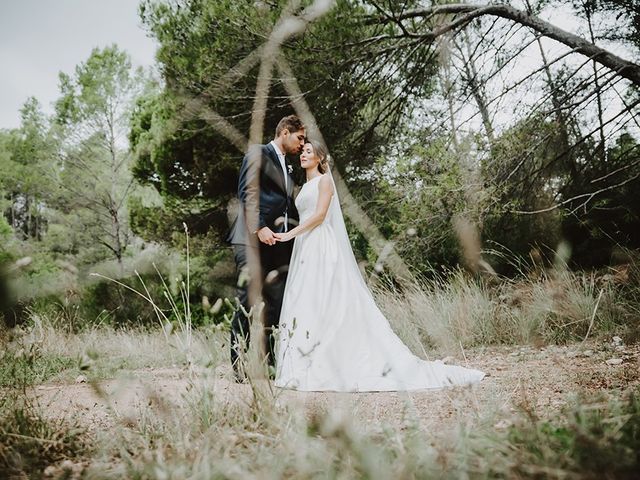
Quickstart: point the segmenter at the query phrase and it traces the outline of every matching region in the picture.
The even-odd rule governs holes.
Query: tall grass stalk
[[[192,352],[193,334],[192,312],[190,306],[190,265],[189,234],[187,226],[183,223],[186,239],[186,270],[187,282],[181,281],[178,288],[179,297],[183,304],[182,309],[178,306],[169,286],[155,263],[151,263],[163,285],[163,295],[169,304],[171,313],[181,335],[173,335],[186,357],[190,372],[194,364]],[[143,298],[151,305],[167,342],[169,344],[174,328],[170,318],[157,304],[139,273],[134,271],[144,290],[144,293],[117,280],[98,273],[92,273],[91,275],[113,282]]]

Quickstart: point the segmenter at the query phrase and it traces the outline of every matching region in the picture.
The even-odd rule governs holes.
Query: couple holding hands
[[[373,297],[359,270],[348,236],[334,182],[329,168],[327,148],[319,140],[307,137],[305,127],[298,117],[291,115],[281,119],[276,128],[274,140],[267,144],[251,146],[242,163],[238,184],[239,212],[228,238],[233,247],[239,278],[237,295],[243,307],[234,314],[231,329],[231,359],[236,380],[244,381],[242,354],[249,342],[250,319],[247,315],[253,304],[264,300],[265,360],[275,373],[275,386],[302,391],[331,391],[354,392],[419,390],[476,383],[485,376],[481,371],[421,359],[413,354],[392,330],[388,321],[376,305]],[[294,200],[294,183],[286,157],[299,156],[300,166],[306,171],[306,180]]]

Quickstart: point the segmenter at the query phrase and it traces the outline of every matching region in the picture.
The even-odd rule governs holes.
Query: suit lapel
[[[287,193],[289,197],[293,197],[295,184],[295,180],[291,174],[287,173],[287,178],[288,176],[287,183]],[[287,169],[289,172],[289,169],[287,165]]]
[[[286,191],[285,186],[285,182],[284,173],[277,153],[273,145],[270,142],[268,145],[268,149],[270,157],[276,168],[278,173],[278,177],[280,181],[279,183],[283,191]],[[286,163],[285,166],[286,168]]]

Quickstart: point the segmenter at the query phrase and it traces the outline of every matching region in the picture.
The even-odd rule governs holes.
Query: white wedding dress
[[[392,330],[387,320],[377,306],[360,272],[349,241],[336,191],[334,193],[326,218],[319,226],[296,237],[291,260],[280,319],[276,359],[276,386],[303,391],[338,391],[347,392],[419,390],[474,383],[485,377],[482,371],[447,365],[438,361],[425,361],[412,354]],[[302,223],[315,213],[321,176],[317,176],[305,183],[295,201]]]

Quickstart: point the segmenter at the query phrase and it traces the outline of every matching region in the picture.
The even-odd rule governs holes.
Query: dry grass
[[[630,478],[640,464],[637,452],[640,429],[640,405],[637,394],[630,392],[610,398],[598,396],[571,397],[561,413],[551,419],[539,417],[534,406],[522,397],[520,411],[509,416],[507,422],[494,411],[480,411],[472,406],[463,413],[457,427],[437,432],[426,430],[414,416],[408,403],[401,419],[393,423],[363,424],[343,410],[335,409],[310,411],[279,401],[278,394],[252,391],[245,401],[223,401],[207,381],[196,381],[177,406],[157,399],[140,407],[137,417],[128,416],[108,431],[96,433],[97,451],[84,473],[87,478],[195,478],[373,478],[604,478]]]
[[[540,345],[584,340],[588,336],[616,335],[631,336],[639,318],[635,303],[626,299],[615,285],[593,275],[571,273],[567,271],[549,272],[538,277],[502,281],[498,286],[459,271],[444,280],[438,280],[416,285],[402,292],[380,289],[376,291],[377,302],[403,340],[418,354],[424,351],[423,344],[442,353],[459,352],[461,347],[502,344],[529,344]]]
[[[0,397],[0,478],[33,478],[29,474],[39,474],[50,465],[81,458],[90,451],[88,440],[83,434],[85,430],[64,419],[52,419],[44,416],[42,411],[32,401],[28,396],[12,392],[2,391]]]
[[[41,383],[45,381],[69,381],[82,373],[95,380],[114,377],[125,372],[148,368],[164,368],[189,366],[215,366],[228,358],[222,346],[223,338],[216,333],[217,329],[200,330],[191,333],[189,351],[185,350],[184,334],[176,331],[167,337],[159,332],[140,329],[114,329],[107,327],[100,327],[74,334],[55,329],[47,319],[36,316],[30,326],[14,330],[2,345],[4,350],[3,367],[0,371],[0,385],[9,383],[9,367],[11,363],[25,365],[21,373],[29,372],[30,383]]]
[[[6,353],[3,371],[36,384],[49,378],[62,383],[84,372],[98,397],[111,407],[114,423],[94,426],[90,432],[77,430],[37,410],[21,416],[24,404],[8,402],[7,390],[1,390],[7,410],[0,433],[15,440],[10,458],[25,450],[20,464],[11,463],[9,467],[35,477],[41,476],[48,463],[52,477],[73,478],[60,462],[71,459],[81,467],[83,478],[358,478],[581,478],[629,478],[639,465],[640,411],[638,397],[626,387],[637,382],[633,364],[625,365],[614,382],[602,371],[583,375],[578,381],[585,389],[611,392],[606,398],[586,394],[582,397],[569,396],[565,410],[553,416],[539,416],[525,393],[511,392],[522,409],[505,416],[503,398],[480,402],[472,389],[458,399],[446,391],[459,414],[453,428],[431,431],[418,418],[415,405],[408,398],[400,415],[380,422],[363,422],[350,409],[315,401],[311,395],[300,405],[273,388],[267,380],[252,380],[235,398],[229,395],[240,390],[220,391],[220,369],[227,365],[226,332],[210,330],[168,331],[114,330],[106,327],[87,329],[76,335],[57,331],[46,318],[35,317],[31,326],[4,345]],[[427,356],[478,345],[563,342],[621,332],[628,307],[612,285],[600,283],[593,277],[561,274],[491,286],[459,273],[447,281],[418,286],[404,292],[376,291],[377,299],[401,337],[417,353]],[[169,367],[184,373],[179,393],[150,388],[133,410],[124,411],[99,379]],[[74,365],[57,372],[52,359],[73,359]],[[48,366],[47,375],[25,375],[43,362]],[[61,446],[50,457],[39,457],[37,452],[46,452],[44,444]]]

